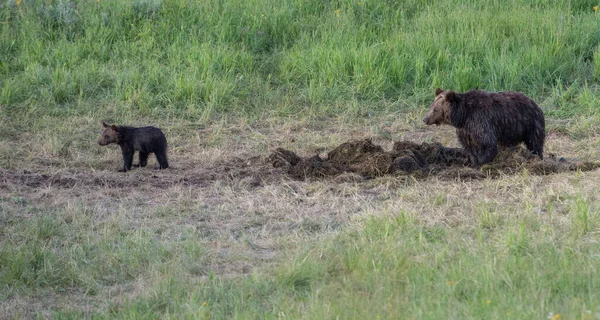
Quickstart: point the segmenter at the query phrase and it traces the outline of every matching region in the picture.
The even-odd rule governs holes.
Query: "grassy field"
[[[600,13],[597,2],[584,0],[455,0],[361,1],[309,0],[191,1],[184,0],[88,1],[0,0],[0,318],[142,318],[441,319],[600,319],[600,198],[600,171],[535,175],[525,170],[488,179],[394,176],[360,179],[351,176],[296,181],[266,161],[271,151],[280,146],[306,156],[325,153],[349,139],[369,139],[389,150],[395,140],[459,145],[451,127],[426,127],[422,121],[437,87],[462,91],[473,89],[522,91],[539,103],[546,116],[546,153],[589,161],[600,161]],[[130,125],[158,125],[168,137],[171,168],[159,171],[146,168],[118,174],[121,158],[118,147],[98,147],[101,120]]]

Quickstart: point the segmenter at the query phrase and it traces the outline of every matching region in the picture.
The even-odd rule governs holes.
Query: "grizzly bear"
[[[146,167],[149,153],[154,153],[159,164],[159,169],[164,169],[168,168],[167,151],[167,144],[166,137],[160,129],[152,126],[137,128],[133,127],[109,125],[103,122],[102,123],[104,130],[98,142],[99,145],[104,146],[113,143],[118,144],[121,148],[123,160],[123,169],[118,171],[125,172],[131,169],[135,150],[139,152],[139,164],[134,167]]]
[[[461,93],[437,88],[435,92],[435,99],[423,121],[428,125],[448,124],[456,128],[458,138],[468,157],[471,166],[476,167],[494,160],[498,152],[498,145],[507,147],[519,145],[522,141],[530,151],[542,160],[545,135],[545,119],[542,111],[536,103],[522,93],[514,92],[488,92],[477,90]]]

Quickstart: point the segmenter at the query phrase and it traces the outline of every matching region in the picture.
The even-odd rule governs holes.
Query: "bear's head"
[[[109,125],[105,123],[102,120],[102,125],[104,129],[98,141],[98,145],[105,146],[112,143],[118,143],[119,139],[119,135],[118,128],[114,125]]]
[[[454,91],[446,90],[442,90],[438,87],[435,92],[435,100],[431,105],[428,113],[423,120],[427,125],[434,125],[446,124],[451,125],[451,120],[450,116],[452,107],[456,101],[456,94]]]

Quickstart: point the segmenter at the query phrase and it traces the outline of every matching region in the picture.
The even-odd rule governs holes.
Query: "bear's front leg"
[[[482,165],[493,161],[496,157],[498,153],[497,139],[496,141],[495,137],[492,141],[486,141],[482,142],[481,146],[477,151],[477,161],[479,165]]]
[[[139,163],[132,166],[136,168],[141,167],[146,167],[149,154],[148,152],[139,151],[139,155],[138,153],[139,159]]]
[[[459,141],[463,148],[464,152],[468,159],[466,165],[473,168],[477,168],[479,166],[478,145],[471,134],[471,130],[457,129],[457,136]]]
[[[469,166],[475,168],[494,160],[498,153],[497,140],[494,134],[485,130],[480,127],[470,127],[463,129],[458,129],[457,133],[459,140],[463,147],[469,159]]]
[[[133,158],[134,154],[134,150],[131,150],[127,148],[122,148],[123,164],[123,169],[119,170],[119,172],[125,172],[130,170],[132,166]]]
[[[472,167],[470,168],[475,168],[479,167],[479,164],[478,157],[475,153],[474,151],[465,149],[465,153],[466,153],[468,157],[467,166]]]

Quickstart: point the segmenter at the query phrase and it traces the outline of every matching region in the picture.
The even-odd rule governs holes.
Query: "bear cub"
[[[456,128],[457,135],[460,142],[469,158],[470,166],[476,167],[494,160],[498,153],[498,145],[509,147],[518,145],[523,141],[529,151],[543,159],[543,151],[545,136],[545,119],[542,111],[533,100],[521,93],[515,92],[488,92],[477,90],[461,93],[437,88],[435,92],[435,99],[423,121],[428,125],[448,124]]]
[[[131,169],[135,150],[139,152],[139,163],[134,167],[146,167],[149,153],[154,153],[159,164],[159,169],[164,169],[168,168],[167,151],[167,142],[164,133],[158,128],[152,126],[137,128],[133,127],[109,125],[103,122],[102,123],[104,130],[97,144],[104,146],[112,143],[116,143],[120,146],[124,163],[123,168],[118,172],[125,172]]]

